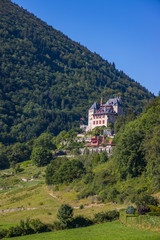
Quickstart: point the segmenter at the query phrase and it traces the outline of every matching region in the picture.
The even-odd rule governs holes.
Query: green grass
[[[118,222],[110,222],[112,223],[108,223],[100,224],[84,228],[66,230],[47,233],[37,234],[19,237],[14,238],[10,238],[10,239],[15,240],[66,240],[159,240],[160,238],[160,233],[139,229],[132,227],[127,227],[123,225]]]

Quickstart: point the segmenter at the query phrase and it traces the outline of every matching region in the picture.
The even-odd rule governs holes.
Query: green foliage
[[[103,129],[106,127],[104,126],[100,127],[95,127],[92,131],[92,136],[99,136],[103,134]]]
[[[73,209],[70,205],[66,204],[62,204],[60,208],[58,209],[57,218],[60,220],[61,224],[67,227],[67,226],[72,219],[73,215]]]
[[[6,229],[0,229],[0,239],[5,238],[8,232],[8,230]]]
[[[133,112],[129,109],[128,108],[127,114],[123,116],[118,116],[115,123],[114,124],[114,131],[116,135],[120,130],[122,128],[131,121],[134,121],[135,120],[137,115],[136,112]]]
[[[107,162],[108,161],[108,157],[107,152],[104,151],[100,153],[100,162],[103,163]]]
[[[8,0],[1,1],[0,2],[1,30],[0,31],[1,40],[0,49],[0,78],[1,86],[0,94],[1,106],[0,110],[1,120],[1,130],[0,137],[2,142],[6,144],[18,142],[24,142],[39,136],[44,132],[50,133],[55,136],[62,130],[68,130],[79,125],[81,116],[87,117],[88,113],[88,109],[94,101],[99,101],[99,96],[107,96],[107,98],[119,95],[123,98],[124,107],[133,109],[137,111],[141,111],[142,107],[154,96],[139,84],[131,79],[121,71],[116,70],[115,65],[103,59],[97,54],[90,51],[76,42],[71,40],[61,32],[56,30],[25,10]]]
[[[8,168],[9,168],[9,162],[7,157],[2,148],[0,148],[0,170],[2,170]]]
[[[73,218],[71,222],[71,227],[73,228],[86,227],[92,225],[93,223],[91,220],[82,216],[77,216]]]
[[[115,222],[110,222],[106,223],[98,224],[93,225],[86,228],[80,228],[61,231],[56,231],[50,232],[43,234],[39,234],[20,237],[18,239],[21,240],[42,240],[46,239],[48,240],[71,239],[76,240],[78,235],[78,240],[97,240],[101,239],[102,240],[106,240],[106,236],[108,240],[126,240],[130,239],[143,240],[145,239],[150,240],[159,240],[159,233],[155,231],[151,231],[142,229],[138,229],[137,227],[127,227],[123,224],[122,224],[118,221],[113,221]],[[18,238],[13,238],[13,240],[18,240],[16,239]],[[156,224],[157,229],[158,228],[158,224]],[[146,218],[148,216],[142,216]],[[152,225],[153,227],[153,222]]]
[[[42,147],[35,147],[35,149],[34,147],[31,155],[31,159],[35,165],[39,167],[49,164],[52,158],[52,154],[51,151],[48,150]]]
[[[14,237],[19,236],[29,235],[30,234],[39,233],[51,231],[51,230],[48,225],[47,225],[43,223],[38,219],[34,219],[32,220],[28,219],[25,221],[20,220],[20,224],[14,227],[9,227],[11,228],[3,230],[5,229],[0,230],[0,239],[5,237],[6,238]]]
[[[53,225],[53,229],[59,231],[57,230],[62,230],[66,228],[67,227],[63,225],[65,224],[61,224],[63,223],[59,221],[54,221]]]
[[[149,129],[145,137],[144,142],[145,159],[147,163],[147,170],[148,174],[152,180],[152,182],[154,190],[159,191],[160,189],[160,131],[159,124],[155,124],[157,125],[152,129],[151,127],[150,131]]]
[[[159,127],[160,107],[160,96],[151,102],[146,108],[141,116],[135,120],[130,122],[117,134],[116,139],[116,147],[114,151],[113,160],[115,164],[116,171],[117,171],[121,179],[126,179],[128,174],[132,177],[140,176],[146,169],[148,176],[156,182],[159,178],[159,174],[160,172],[159,168],[160,154],[159,141],[160,137]],[[158,185],[157,189],[160,187]]]
[[[57,158],[51,161],[51,163],[47,166],[46,170],[45,179],[47,185],[51,185],[54,184],[53,177],[59,169],[62,163],[66,161],[67,161],[69,160],[65,157],[63,158]]]
[[[6,153],[8,157],[8,159],[10,163],[13,162],[18,163],[29,160],[30,158],[31,151],[29,146],[27,144],[23,143],[15,143],[15,144],[7,148],[6,149]]]
[[[158,213],[160,213],[160,207],[152,205],[148,205],[149,208],[151,212]]]
[[[53,138],[51,134],[46,133],[42,133],[34,142],[34,147],[42,147],[49,150],[53,150],[57,147],[53,144],[52,139]]]
[[[66,159],[66,161],[64,160],[58,161],[60,160],[52,161],[52,163],[47,167],[46,172],[46,183],[50,185],[53,184],[57,184],[65,182],[66,183],[70,183],[75,179],[81,179],[82,175],[85,174],[85,169],[83,163],[78,160],[75,159],[75,160],[70,161]]]
[[[142,193],[144,194],[140,194],[137,198],[135,202],[137,206],[145,206],[149,205],[158,206],[158,199],[157,199],[150,195],[146,193]]]
[[[126,214],[135,214],[136,209],[131,205],[132,206],[128,206],[126,209]]]
[[[18,172],[22,172],[23,170],[20,166],[20,164],[16,164],[14,168],[14,173],[17,174]]]
[[[112,211],[102,212],[101,212],[94,215],[94,220],[92,220],[96,223],[101,223],[111,221],[117,220],[119,217],[119,212],[118,212],[115,210]]]
[[[109,188],[107,195],[107,199],[110,201],[115,202],[117,200],[117,196],[119,193],[119,191],[114,187],[110,189]]]

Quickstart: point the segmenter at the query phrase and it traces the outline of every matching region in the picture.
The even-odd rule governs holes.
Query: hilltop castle
[[[91,107],[89,110],[88,115],[88,124],[87,131],[91,130],[96,127],[99,126],[105,126],[107,127],[109,122],[110,122],[114,123],[119,115],[123,115],[124,114],[122,105],[120,96],[115,98],[113,98],[109,99],[104,105],[102,99],[100,105],[99,105],[95,102]]]

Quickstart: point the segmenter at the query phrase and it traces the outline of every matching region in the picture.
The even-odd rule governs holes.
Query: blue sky
[[[90,50],[97,53],[110,62],[114,62],[117,69],[122,70],[130,77],[139,83],[157,96],[160,90],[160,0],[77,0],[15,0],[11,0],[43,20],[48,24],[61,31],[73,40],[76,41],[85,46]]]

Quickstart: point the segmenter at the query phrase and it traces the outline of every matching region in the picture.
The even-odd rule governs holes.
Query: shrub
[[[150,210],[148,206],[139,206],[138,209],[138,214],[140,215],[144,215],[149,212],[150,212]]]
[[[9,229],[5,230],[0,230],[0,238],[4,238],[4,237],[8,238],[11,237],[22,236],[35,233],[39,233],[51,231],[51,227],[43,223],[38,219],[31,220],[27,219],[26,221],[20,221],[20,224],[14,227],[10,227]]]
[[[90,219],[86,218],[85,218],[82,216],[78,216],[74,218],[73,218],[71,222],[70,223],[72,228],[86,227],[92,225],[93,223]]]
[[[63,224],[62,223],[58,221],[54,221],[53,225],[53,229],[56,230],[63,230],[65,228]]]
[[[34,219],[30,221],[30,227],[33,229],[34,233],[38,233],[47,232],[51,230],[48,225],[43,223],[38,219]]]
[[[136,209],[132,206],[128,206],[126,209],[126,213],[129,214],[135,214]]]
[[[62,204],[58,211],[57,216],[57,217],[60,221],[63,226],[66,227],[67,227],[72,219],[73,215],[73,209],[70,205],[66,204]]]
[[[84,207],[84,205],[82,203],[80,206],[80,209],[83,209]]]
[[[150,212],[159,212],[160,214],[160,207],[155,206],[151,205],[148,205],[149,209],[150,207]]]
[[[95,223],[99,223],[111,221],[116,220],[119,218],[119,212],[118,212],[115,210],[111,211],[103,212],[101,212],[94,215],[94,221]]]
[[[141,195],[140,195],[136,201],[136,205],[138,206],[142,206],[151,205],[158,206],[158,199],[154,198],[154,197],[149,195],[146,193]]]
[[[4,238],[5,237],[6,237],[8,230],[6,229],[0,229],[0,239]]]

